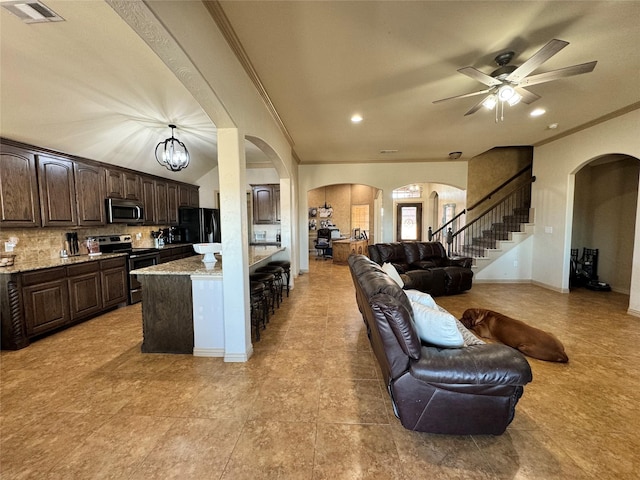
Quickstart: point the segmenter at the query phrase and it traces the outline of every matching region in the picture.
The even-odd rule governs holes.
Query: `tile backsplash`
[[[12,253],[16,254],[15,263],[47,260],[59,257],[61,249],[65,248],[66,232],[77,232],[80,244],[89,236],[124,234],[131,235],[133,247],[153,247],[153,239],[150,232],[166,227],[158,226],[141,226],[109,225],[104,227],[80,228],[19,228],[11,229],[3,228],[0,234],[0,249],[4,252],[6,241],[11,237],[17,237],[19,241]],[[80,253],[87,253],[81,244]],[[141,234],[140,240],[137,239],[137,233]]]

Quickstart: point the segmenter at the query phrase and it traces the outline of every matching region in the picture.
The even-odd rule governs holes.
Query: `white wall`
[[[640,159],[640,142],[637,137],[640,130],[640,110],[636,110],[567,137],[536,148],[534,154],[533,172],[537,180],[533,185],[532,204],[536,211],[536,221],[534,233],[532,281],[559,291],[568,291],[569,265],[575,174],[581,167],[592,159],[607,154],[626,154]],[[636,230],[635,234],[629,312],[640,316],[640,206],[636,210]]]

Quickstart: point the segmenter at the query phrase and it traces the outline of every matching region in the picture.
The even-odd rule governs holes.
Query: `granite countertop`
[[[117,257],[126,256],[126,253],[116,253],[106,254],[107,253],[94,256],[84,255],[72,256],[65,258],[53,258],[44,260],[24,262],[16,262],[13,266],[0,268],[0,274],[10,274],[66,266]]]
[[[203,255],[194,256],[144,268],[134,270],[129,273],[139,275],[205,275],[215,277],[222,277],[223,262],[220,256],[216,255],[218,260],[214,265],[210,266],[205,265],[202,261]],[[269,258],[276,253],[284,250],[284,247],[263,245],[259,246],[249,246],[249,267]]]

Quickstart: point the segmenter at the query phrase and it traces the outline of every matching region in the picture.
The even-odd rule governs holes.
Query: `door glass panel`
[[[417,241],[421,241],[421,232],[422,228],[421,224],[422,208],[422,204],[399,204],[397,208],[397,236],[398,241],[408,241],[412,240]]]

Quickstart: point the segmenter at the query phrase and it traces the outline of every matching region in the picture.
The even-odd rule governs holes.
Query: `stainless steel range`
[[[159,251],[154,248],[132,248],[132,240],[130,235],[110,235],[96,237],[101,252],[106,253],[128,253],[127,267],[128,267],[127,275],[129,283],[129,303],[133,304],[141,301],[142,297],[141,290],[141,285],[138,281],[135,275],[129,275],[130,271],[158,264],[160,256]]]

